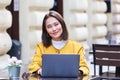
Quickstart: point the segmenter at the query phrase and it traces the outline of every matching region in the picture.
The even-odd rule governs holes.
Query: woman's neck
[[[57,49],[61,49],[63,47],[65,47],[63,46],[67,43],[66,42],[65,40],[60,40],[58,41],[52,40],[52,45]]]

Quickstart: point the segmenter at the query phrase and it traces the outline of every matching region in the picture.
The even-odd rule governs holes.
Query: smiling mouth
[[[59,32],[55,32],[53,34],[55,35]]]

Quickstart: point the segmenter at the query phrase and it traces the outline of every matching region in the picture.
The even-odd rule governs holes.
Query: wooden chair
[[[114,45],[100,44],[94,44],[92,45],[93,49],[93,56],[94,60],[93,58],[94,63],[93,61],[94,65],[94,76],[96,76],[96,65],[100,66],[99,67],[99,76],[103,78],[104,79],[108,79],[109,77],[109,80],[120,80],[120,45]],[[115,66],[116,67],[116,71],[113,73],[114,72],[110,73],[109,71],[105,72],[104,73],[102,69],[103,67],[104,66]]]

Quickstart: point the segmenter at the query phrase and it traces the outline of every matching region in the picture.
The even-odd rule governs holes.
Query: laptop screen
[[[80,55],[76,54],[43,54],[42,59],[42,77],[78,77],[79,66],[79,62],[80,58],[79,60],[80,56],[79,58]]]

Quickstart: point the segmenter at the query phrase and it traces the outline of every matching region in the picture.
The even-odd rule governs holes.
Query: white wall
[[[28,67],[28,65],[32,59],[32,58],[34,54],[36,44],[41,41],[41,26],[43,18],[46,13],[46,11],[47,13],[49,9],[53,7],[54,1],[55,0],[20,0],[20,12],[19,10],[20,14],[19,12],[20,16],[19,14],[20,20],[20,29],[19,27],[20,33],[19,32],[20,36],[20,41],[22,44],[22,50],[21,54],[22,53],[21,57],[22,57],[24,69],[26,67]]]

